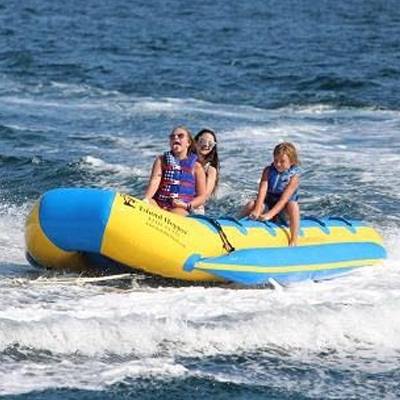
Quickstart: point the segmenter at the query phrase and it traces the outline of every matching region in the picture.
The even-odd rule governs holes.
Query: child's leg
[[[299,226],[300,215],[299,210],[299,206],[297,201],[290,201],[287,205],[285,209],[289,219],[290,233],[291,235],[289,243],[289,246],[296,246],[298,242]]]
[[[246,216],[250,215],[253,210],[255,205],[255,201],[253,200],[251,201],[249,201],[243,208],[238,215],[238,219],[242,218]]]

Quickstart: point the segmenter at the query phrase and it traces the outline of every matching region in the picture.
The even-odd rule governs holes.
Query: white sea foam
[[[106,162],[100,158],[92,156],[86,156],[83,160],[83,165],[84,165],[98,172],[113,172],[118,173],[121,177],[134,176],[147,176],[148,172],[136,167],[129,167],[125,165],[118,164],[114,164]]]
[[[244,118],[249,119],[263,111],[253,107],[246,107],[217,104],[195,99],[190,99],[164,98],[160,99],[148,98],[137,98],[130,111],[135,114],[155,114],[164,113],[169,115],[178,113],[183,116],[195,113],[201,115],[203,114],[213,116],[226,117],[236,119]]]
[[[362,348],[366,356],[394,355],[400,348],[400,317],[396,311],[400,304],[398,252],[381,267],[367,268],[347,277],[319,284],[305,283],[280,291],[257,289],[238,290],[218,288],[171,288],[109,292],[80,288],[72,292],[70,287],[20,289],[17,304],[10,295],[11,289],[1,294],[3,309],[0,313],[3,329],[0,345],[2,350],[17,342],[24,347],[68,354],[76,352],[88,355],[105,354],[110,351],[117,354],[134,354],[149,357],[165,352],[172,356],[230,354],[255,350],[271,346],[288,351],[293,355],[333,350],[344,356]],[[24,303],[23,309],[18,307],[19,302]]]
[[[43,391],[48,389],[73,388],[87,390],[104,390],[115,383],[122,382],[127,378],[152,377],[159,379],[176,377],[184,375],[187,371],[184,367],[167,358],[150,358],[143,360],[134,360],[126,362],[112,364],[105,362],[91,360],[87,362],[75,363],[67,360],[43,363],[27,362],[19,364],[17,367],[8,363],[3,363],[0,369],[0,395],[19,394],[27,393],[33,391]]]
[[[0,263],[25,263],[24,254],[24,246],[25,246],[23,233],[24,231],[24,221],[28,206],[19,207],[11,206],[6,203],[0,204]],[[0,274],[1,276],[1,269]]]

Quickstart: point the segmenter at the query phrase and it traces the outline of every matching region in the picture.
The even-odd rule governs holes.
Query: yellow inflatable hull
[[[282,282],[318,278],[324,279],[356,267],[380,263],[386,255],[381,238],[375,229],[359,221],[350,221],[342,218],[320,219],[308,218],[302,220],[298,248],[288,248],[289,229],[283,225],[245,220],[238,221],[229,217],[214,219],[207,217],[182,217],[152,206],[126,194],[93,189],[56,189],[44,194],[35,205],[27,218],[25,236],[28,259],[33,263],[47,268],[80,272],[105,273],[104,265],[110,268],[115,264],[154,275],[188,281],[206,282],[233,281],[245,284],[258,284],[266,282],[271,278],[281,278]]]

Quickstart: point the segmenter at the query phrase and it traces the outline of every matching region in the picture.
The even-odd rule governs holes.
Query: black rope
[[[223,248],[229,253],[235,251],[235,249],[229,241],[229,240],[224,231],[220,223],[215,219],[207,216],[201,215],[192,215],[193,218],[202,219],[206,220],[208,222],[215,227],[221,239],[223,244]]]
[[[223,243],[223,246],[225,250],[229,253],[235,250],[235,249],[229,241],[221,225],[217,220],[213,219],[212,218],[212,222],[211,222],[215,228],[216,228]]]

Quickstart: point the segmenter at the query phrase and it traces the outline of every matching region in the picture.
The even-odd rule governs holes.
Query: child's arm
[[[283,192],[279,200],[272,209],[265,213],[260,216],[260,220],[269,220],[275,217],[283,209],[284,209],[291,197],[295,192],[298,188],[299,184],[299,175],[295,173],[290,180],[288,185]]]
[[[269,167],[266,167],[263,171],[263,173],[259,184],[259,188],[254,208],[249,217],[253,219],[257,219],[263,211],[265,198],[267,194],[268,189],[268,185]]]
[[[192,201],[188,204],[180,200],[174,200],[173,203],[174,207],[183,208],[189,211],[193,208],[196,208],[204,204],[206,200],[206,178],[204,170],[200,163],[196,162],[194,166],[194,173],[195,181],[196,195]]]
[[[147,189],[146,190],[144,197],[144,199],[151,200],[156,193],[159,187],[161,181],[162,175],[162,161],[160,155],[155,161],[153,165],[151,174]]]

